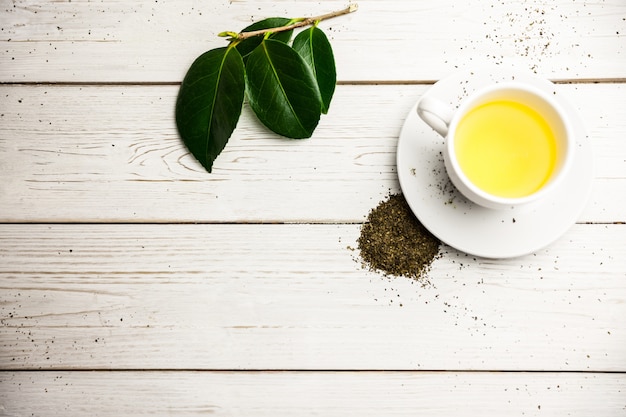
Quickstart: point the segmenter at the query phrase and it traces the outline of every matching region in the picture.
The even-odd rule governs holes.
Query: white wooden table
[[[232,1],[88,1],[0,0],[0,416],[239,415],[243,416],[350,415],[392,416],[626,415],[626,21],[625,0],[494,1],[359,1],[359,12],[321,24],[334,46],[339,80],[333,105],[310,140],[288,141],[266,131],[246,107],[233,137],[209,174],[190,156],[178,136],[172,114],[180,82],[194,57],[225,42],[215,35],[270,16],[310,16],[346,7],[344,1]],[[399,192],[395,154],[400,130],[409,110],[434,82],[461,68],[511,66],[553,80],[582,116],[594,150],[595,174],[592,196],[578,223],[552,245],[532,255],[506,260],[473,258],[444,245],[428,277],[433,285],[425,288],[406,278],[386,278],[361,267],[358,252],[352,251],[367,213],[390,194]]]

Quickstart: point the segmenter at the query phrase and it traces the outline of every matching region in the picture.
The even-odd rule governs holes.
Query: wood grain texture
[[[456,67],[488,65],[506,65],[532,70],[547,77],[571,79],[623,78],[626,65],[626,43],[622,41],[626,31],[626,4],[621,0],[585,2],[575,0],[510,2],[473,0],[467,1],[359,0],[359,12],[320,24],[328,33],[334,48],[340,81],[381,81],[436,80]],[[225,45],[225,41],[215,35],[224,30],[239,30],[255,21],[272,16],[298,17],[315,15],[345,8],[347,1],[295,1],[282,0],[228,1],[224,0],[200,3],[194,0],[170,2],[139,1],[71,2],[29,0],[16,3],[3,2],[0,16],[2,61],[0,68],[0,82],[179,82],[194,59],[206,50]]]
[[[397,416],[626,415],[626,116],[626,3],[622,0],[488,1],[361,0],[359,12],[320,25],[333,43],[340,84],[330,111],[309,141],[280,140],[261,126],[247,109],[212,174],[207,174],[181,144],[172,118],[178,86],[192,61],[206,50],[225,45],[217,32],[238,29],[267,16],[308,16],[346,7],[346,0],[86,1],[0,0],[0,416],[165,416],[169,415],[270,416],[322,415]],[[410,109],[432,84],[455,70],[484,66],[524,69],[561,83],[555,89],[579,109],[593,145],[595,168],[593,196],[577,224],[552,246],[528,256],[509,260],[474,259],[444,245],[425,282],[383,276],[362,266],[355,243],[366,214],[390,193],[399,192],[395,156],[400,129]],[[437,137],[424,125],[421,134]]]
[[[0,184],[0,222],[361,222],[369,210],[390,193],[399,191],[395,153],[400,130],[408,112],[429,86],[375,86],[339,86],[329,115],[325,116],[312,139],[296,141],[279,138],[260,125],[246,105],[234,135],[215,163],[213,174],[208,174],[188,152],[178,137],[173,117],[177,86],[0,86],[0,121],[0,165],[6,174]],[[626,84],[559,84],[557,90],[578,108],[592,141],[596,170],[593,194],[580,222],[625,222],[626,191],[626,108],[623,104]],[[437,139],[436,134],[423,123],[421,134]]]
[[[625,225],[578,225],[548,249],[523,258],[504,261],[474,259],[444,246],[429,275],[430,286],[404,278],[385,278],[362,267],[355,247],[360,225],[6,225],[0,226],[0,369],[176,369],[447,370],[626,371],[626,269]]]
[[[0,372],[0,411],[9,416],[40,416],[61,415],[68,417],[89,415],[96,417],[129,415],[138,416],[204,415],[227,416],[344,416],[348,415],[371,416],[411,416],[420,415],[437,416],[470,415],[494,417],[517,415],[534,416],[552,415],[583,416],[595,415],[607,417],[623,416],[626,408],[626,378],[621,374],[537,373],[440,373],[418,372],[269,372],[259,373],[236,372],[37,372]]]

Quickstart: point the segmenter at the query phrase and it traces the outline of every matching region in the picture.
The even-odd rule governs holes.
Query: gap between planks
[[[257,221],[169,221],[165,220],[161,221],[149,221],[145,222],[131,221],[108,221],[104,220],[100,221],[55,221],[51,220],[41,221],[22,221],[14,222],[6,221],[0,222],[0,226],[5,225],[15,225],[19,226],[36,225],[124,225],[143,225],[147,226],[170,225],[240,225],[244,226],[251,225],[292,225],[296,226],[301,225],[324,226],[362,225],[367,222],[365,219],[362,221],[339,221],[335,222],[329,221]],[[576,221],[575,225],[624,225],[626,222],[620,221],[606,222],[600,221],[596,222],[588,221]]]
[[[69,81],[48,81],[8,82],[0,82],[0,86],[181,86],[181,81],[164,81],[160,82],[156,81],[139,82],[135,81],[107,81],[103,82],[95,81],[92,82],[84,81],[73,82]],[[338,81],[336,85],[352,85],[356,86],[365,85],[431,85],[435,84],[438,80],[355,80],[353,81],[347,80],[345,81]],[[554,84],[622,84],[626,83],[626,78],[585,78],[567,79],[550,79]]]
[[[151,373],[215,373],[219,374],[236,373],[261,374],[277,373],[344,374],[371,374],[375,373],[418,374],[445,374],[450,373],[461,374],[535,374],[587,374],[610,375],[626,375],[624,371],[598,370],[537,370],[477,369],[404,369],[304,369],[290,368],[280,369],[276,368],[262,369],[218,368],[219,369],[203,368],[107,368],[47,368],[43,369],[31,368],[14,369],[10,368],[0,368],[0,373],[58,373],[62,372],[83,373],[136,373],[140,372]]]

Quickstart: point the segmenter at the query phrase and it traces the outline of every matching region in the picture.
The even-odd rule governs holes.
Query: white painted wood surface
[[[624,414],[623,394],[626,390],[626,381],[622,374],[551,373],[363,372],[326,372],[318,373],[296,372],[97,372],[82,373],[62,372],[39,372],[17,373],[9,372],[0,375],[0,381],[5,389],[0,392],[0,401],[7,405],[3,411],[8,415],[34,415],[148,416],[195,415],[240,416],[347,416],[410,416],[421,415],[436,416],[475,415],[495,417],[511,415],[542,416],[615,416]]]
[[[84,1],[0,0],[0,415],[118,416],[123,415],[481,415],[626,415],[626,42],[626,3],[622,0],[591,1],[360,1],[358,13],[321,24],[334,45],[340,82],[331,110],[309,141],[287,141],[267,132],[245,108],[236,132],[209,175],[188,155],[176,132],[172,113],[178,85],[191,61],[203,51],[225,44],[215,33],[240,28],[263,17],[313,15],[345,7],[340,1]],[[405,115],[433,82],[462,67],[484,66],[524,68],[558,82],[556,89],[579,110],[593,145],[595,168],[593,196],[577,224],[552,246],[529,256],[504,261],[472,258],[444,245],[429,274],[430,286],[402,278],[388,278],[364,268],[354,247],[366,214],[390,193],[400,192],[395,165],[396,144]]]
[[[626,3],[622,0],[585,1],[577,0],[534,0],[511,2],[472,0],[465,1],[361,0],[358,13],[321,24],[327,30],[336,53],[339,79],[345,81],[363,81],[436,80],[455,67],[469,65],[513,65],[520,69],[534,70],[551,78],[577,79],[623,78],[626,67],[626,43],[622,40],[626,33]],[[94,2],[78,1],[67,2],[32,0],[13,2],[2,0],[2,50],[6,57],[0,70],[0,80],[11,82],[179,82],[193,59],[205,51],[226,43],[215,35],[221,31],[242,29],[257,20],[271,16],[311,16],[345,8],[347,1],[239,0],[117,1]]]
[[[576,225],[564,238],[541,253],[506,261],[473,259],[446,247],[428,275],[432,285],[424,288],[420,283],[403,278],[387,279],[363,269],[354,250],[360,225],[120,225],[5,225],[0,228],[4,302],[3,341],[7,348],[0,355],[0,363],[4,369],[333,369],[583,371],[626,372],[626,322],[622,319],[626,300],[625,225]]]
[[[3,195],[0,220],[7,222],[98,222],[102,221],[123,222],[360,222],[371,208],[392,191],[399,191],[395,163],[396,145],[401,126],[411,108],[429,85],[339,86],[329,115],[324,117],[311,140],[293,141],[277,138],[257,122],[251,110],[246,106],[234,135],[216,161],[213,173],[209,176],[188,152],[178,137],[172,115],[178,86],[0,86],[0,118],[3,128],[0,132],[0,165],[10,169],[11,175],[0,184]],[[586,222],[626,222],[626,178],[624,166],[624,138],[626,134],[626,84],[558,84],[558,91],[576,105],[592,138],[596,175],[593,196],[580,220]],[[424,123],[421,134],[437,137]],[[178,199],[186,204],[173,204]]]

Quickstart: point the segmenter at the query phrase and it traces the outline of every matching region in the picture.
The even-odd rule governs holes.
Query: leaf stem
[[[353,3],[344,9],[312,17],[299,19],[294,23],[281,27],[264,29],[255,31],[237,33],[231,32],[223,32],[218,35],[226,38],[226,36],[231,37],[231,40],[235,40],[239,41],[253,37],[263,35],[270,33],[276,33],[295,29],[301,27],[313,25],[323,20],[326,20],[354,12],[358,9],[358,4]]]

